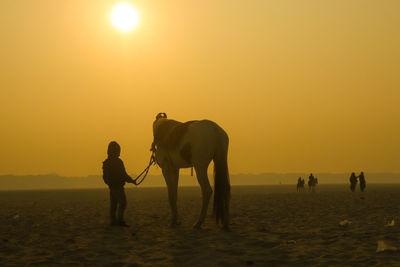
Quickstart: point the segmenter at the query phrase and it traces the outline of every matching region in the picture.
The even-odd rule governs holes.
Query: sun
[[[138,26],[139,20],[139,16],[137,11],[133,6],[128,3],[124,2],[122,2],[114,5],[112,9],[110,17],[111,23],[114,27],[115,27],[120,31],[124,33],[127,33],[133,30]]]

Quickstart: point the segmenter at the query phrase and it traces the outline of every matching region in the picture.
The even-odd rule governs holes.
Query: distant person
[[[129,227],[126,223],[123,218],[125,209],[127,204],[124,188],[125,182],[134,183],[134,180],[127,174],[122,160],[119,158],[120,154],[120,147],[118,143],[114,141],[109,143],[107,153],[108,157],[103,163],[103,179],[105,183],[109,186],[110,192],[110,224],[113,226],[120,226]]]
[[[351,192],[354,192],[356,188],[357,182],[357,178],[354,172],[351,175],[349,181],[350,179],[350,186]]]
[[[366,183],[365,179],[364,174],[362,171],[359,176],[360,186],[361,193],[362,191],[363,193],[366,187]]]

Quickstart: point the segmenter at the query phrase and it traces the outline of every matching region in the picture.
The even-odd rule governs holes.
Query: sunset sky
[[[152,122],[158,112],[166,112],[169,117],[181,121],[200,119],[212,119],[226,130],[230,137],[229,165],[231,173],[296,172],[400,172],[400,0],[336,0],[332,1],[302,0],[271,1],[267,0],[228,0],[176,1],[158,0],[126,1],[135,7],[139,15],[138,27],[129,33],[121,33],[110,22],[110,13],[116,1],[88,0],[0,0],[1,59],[0,64],[0,122],[0,174],[33,174],[56,173],[63,175],[80,175],[99,174],[109,141],[114,140],[120,143],[122,150],[121,156],[130,174],[140,172],[147,164],[152,136]],[[159,173],[160,169],[152,169],[151,173]]]

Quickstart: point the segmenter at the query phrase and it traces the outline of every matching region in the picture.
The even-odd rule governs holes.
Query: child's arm
[[[133,183],[134,183],[134,180],[128,175],[124,166],[124,164],[122,160],[121,161],[121,171],[124,178],[126,182]]]

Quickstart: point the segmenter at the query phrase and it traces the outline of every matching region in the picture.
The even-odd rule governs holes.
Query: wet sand
[[[127,195],[128,203],[126,219],[131,228],[109,227],[108,222],[108,190],[102,190],[4,191],[0,193],[0,266],[20,265],[121,266],[155,265],[160,266],[239,266],[243,265],[268,266],[368,266],[373,265],[400,266],[400,252],[376,252],[377,240],[383,240],[400,249],[400,185],[368,185],[366,193],[350,193],[348,185],[319,185],[316,193],[297,193],[294,186],[271,186],[233,187],[231,205],[231,232],[224,232],[217,227],[209,209],[209,215],[202,230],[193,230],[192,227],[200,211],[200,188],[180,187],[178,206],[182,225],[174,229],[169,228],[170,211],[168,205],[166,188],[133,188],[128,184]],[[392,227],[384,227],[393,218],[397,224]],[[346,226],[338,225],[343,219],[353,222]]]

